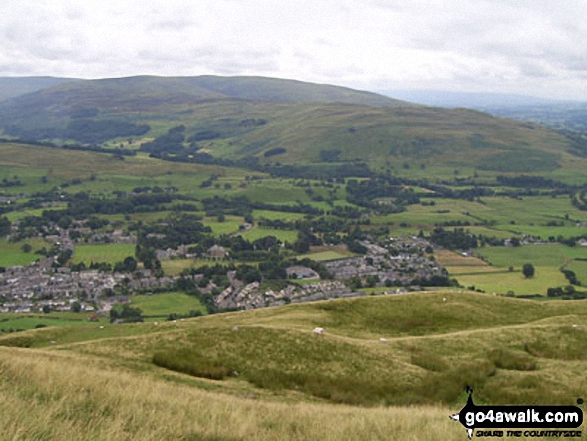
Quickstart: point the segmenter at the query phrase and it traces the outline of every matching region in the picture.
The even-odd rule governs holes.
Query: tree
[[[64,266],[67,262],[72,256],[74,252],[70,249],[66,249],[62,251],[61,251],[57,257],[57,262],[59,266]]]
[[[10,234],[11,232],[11,223],[7,218],[3,217],[1,218],[0,219],[0,236],[6,236]]]
[[[81,304],[78,302],[74,302],[71,306],[71,310],[72,312],[77,313],[81,312]]]
[[[510,240],[510,242],[511,246],[516,247],[517,247],[521,246],[521,243],[519,239],[515,237],[512,237]]]
[[[138,308],[133,308],[126,304],[124,304],[120,310],[118,307],[112,309],[110,312],[110,323],[126,323],[141,322],[144,320],[142,315],[142,311]]]
[[[530,263],[525,263],[522,268],[522,272],[525,278],[530,278],[534,276],[535,272],[534,266]]]
[[[117,272],[132,272],[136,271],[138,266],[137,261],[136,259],[131,256],[125,258],[123,262],[117,262],[114,267],[114,271]]]

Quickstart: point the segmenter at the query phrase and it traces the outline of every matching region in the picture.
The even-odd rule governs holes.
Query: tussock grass
[[[525,371],[532,371],[537,369],[537,361],[524,352],[516,352],[505,349],[497,349],[492,351],[487,355],[491,361],[497,368],[510,370]]]
[[[28,402],[38,396],[40,413],[62,401],[74,401],[78,417],[63,412],[79,439],[136,439],[144,434],[142,424],[153,427],[148,415],[168,429],[152,429],[163,439],[463,439],[462,428],[455,424],[442,429],[447,414],[461,409],[465,385],[473,385],[477,403],[500,404],[573,404],[587,387],[585,349],[587,322],[587,302],[536,302],[477,294],[443,292],[342,300],[209,316],[172,323],[120,326],[44,329],[0,337],[0,344],[26,343],[33,347],[48,346],[57,350],[0,348],[1,386],[10,406],[16,409],[15,396]],[[93,425],[93,418],[101,418],[100,426],[121,429],[121,438],[93,429],[84,433],[77,425]],[[38,427],[27,420],[25,406],[20,406],[19,427]],[[51,372],[68,379],[51,390]],[[412,420],[417,414],[430,421],[430,428]],[[320,325],[326,328],[325,335],[315,336],[311,329]],[[27,364],[39,364],[37,379]],[[96,401],[79,402],[84,396],[96,397]],[[13,379],[20,375],[27,378],[18,383]],[[338,419],[345,413],[349,421]]]
[[[212,360],[193,350],[186,348],[178,350],[171,350],[156,352],[153,356],[153,362],[155,365],[194,376],[217,380],[221,380],[235,371],[217,361]]]
[[[290,404],[243,399],[204,391],[119,370],[113,371],[100,365],[99,361],[84,357],[1,348],[0,353],[0,371],[3,379],[0,389],[4,410],[0,413],[1,439],[54,440],[78,439],[107,441],[124,440],[272,440],[385,440],[389,439],[416,440],[462,440],[463,428],[446,417],[453,409],[438,407],[419,407],[363,409],[354,407],[304,403]]]

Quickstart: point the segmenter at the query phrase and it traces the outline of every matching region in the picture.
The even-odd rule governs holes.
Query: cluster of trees
[[[138,243],[145,248],[159,249],[176,248],[180,245],[200,242],[206,235],[212,232],[211,228],[201,223],[201,217],[193,214],[184,213],[170,216],[164,224],[156,225],[152,225],[136,224],[130,227],[131,230],[138,230]]]
[[[299,203],[295,205],[281,205],[258,202],[252,202],[245,196],[239,196],[231,198],[226,198],[218,196],[203,199],[202,203],[207,216],[216,216],[220,214],[229,215],[246,216],[250,216],[253,210],[264,210],[307,214],[318,215],[322,214],[322,210],[307,204]]]
[[[0,188],[8,188],[12,187],[21,186],[23,185],[22,181],[20,180],[18,176],[14,176],[12,179],[8,178],[3,178],[1,182],[0,183]]]
[[[559,131],[566,137],[571,141],[571,148],[570,152],[578,156],[587,156],[587,135],[584,130],[580,131],[566,129]],[[582,118],[577,118],[576,123],[583,126],[585,129],[585,120]],[[576,125],[573,127],[577,127]]]
[[[563,183],[539,176],[533,176],[523,175],[511,177],[501,175],[496,178],[497,183],[504,186],[522,188],[555,188],[557,187],[564,188],[568,186]]]
[[[10,235],[11,233],[11,227],[12,225],[9,219],[5,217],[0,217],[0,237],[4,237]]]
[[[285,153],[286,153],[287,150],[285,148],[281,147],[277,147],[266,151],[264,152],[263,156],[267,158],[268,157],[279,155]]]
[[[561,271],[565,277],[569,282],[572,285],[581,285],[580,281],[578,280],[575,272],[571,270],[563,269],[561,269]]]
[[[416,204],[420,202],[419,196],[409,189],[405,188],[401,179],[390,177],[379,177],[358,181],[355,179],[348,179],[346,189],[347,201],[357,205],[374,209],[381,212],[400,212],[404,210],[406,205]],[[393,204],[378,204],[374,200],[380,198],[393,198]]]
[[[188,140],[188,142],[194,143],[194,142],[210,140],[217,139],[222,137],[222,134],[217,131],[211,130],[204,130],[194,133]]]
[[[431,232],[430,241],[436,245],[441,246],[447,249],[453,250],[457,249],[462,250],[467,250],[478,246],[477,238],[460,228],[456,228],[451,231],[445,230],[442,228],[436,228]]]
[[[116,307],[110,310],[110,323],[130,323],[143,322],[144,318],[142,312],[139,308],[131,308],[128,304],[124,304],[120,307]]]
[[[587,292],[583,291],[579,291],[572,285],[568,285],[564,287],[551,287],[547,289],[547,297],[561,297],[565,299],[583,299],[587,298]]]
[[[29,140],[56,139],[71,139],[88,144],[99,144],[111,139],[119,137],[136,136],[140,136],[145,134],[150,130],[150,126],[146,124],[137,124],[118,120],[108,119],[76,118],[71,120],[67,126],[63,128],[55,127],[31,127],[27,128],[16,125],[12,125],[5,128],[5,133],[9,135],[17,137],[29,143]]]
[[[342,179],[350,177],[370,177],[373,173],[365,163],[361,162],[350,162],[341,164],[321,164],[295,165],[267,164],[263,166],[257,165],[250,167],[256,170],[270,173],[272,176],[301,179]]]
[[[116,120],[103,120],[85,119],[81,118],[72,120],[67,126],[64,132],[60,138],[72,139],[89,144],[99,144],[110,139],[119,137],[138,136],[144,135],[150,130],[150,126],[146,124],[138,124]]]
[[[152,141],[142,144],[140,148],[141,151],[158,154],[172,154],[185,153],[187,149],[184,146],[186,139],[185,133],[186,129],[185,125],[182,125],[169,129],[166,134],[158,137]],[[194,141],[190,146],[189,151],[192,153],[198,149]]]
[[[572,204],[578,209],[583,211],[587,211],[587,187],[579,191],[574,194],[571,199],[572,199]]]
[[[124,214],[163,211],[169,208],[168,204],[178,200],[183,201],[191,201],[194,199],[187,196],[175,194],[166,193],[143,193],[129,196],[124,193],[118,193],[114,199],[97,199],[91,198],[89,194],[84,192],[80,192],[72,195],[67,195],[63,200],[68,203],[68,208],[64,210],[47,210],[42,213],[42,218],[46,221],[59,222],[60,218],[67,217],[78,219],[82,219],[91,217],[97,214]]]

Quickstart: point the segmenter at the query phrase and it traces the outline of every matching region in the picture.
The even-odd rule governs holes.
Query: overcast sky
[[[146,74],[165,75],[261,75],[341,85],[370,90],[403,89],[433,89],[517,93],[539,96],[587,100],[587,2],[583,0],[443,0],[72,0],[1,0],[0,5],[0,76],[42,75],[93,78]]]

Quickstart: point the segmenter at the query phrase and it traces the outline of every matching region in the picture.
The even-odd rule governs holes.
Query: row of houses
[[[339,298],[347,298],[365,295],[365,293],[359,292],[353,292],[343,283],[339,281],[323,281],[315,283],[301,286],[291,284],[283,289],[277,291],[269,289],[263,291],[259,282],[254,282],[240,288],[231,285],[219,294],[214,297],[214,303],[219,309],[230,310],[255,309],[272,306],[279,306],[291,303],[298,303]]]
[[[148,270],[139,271],[133,274],[129,273],[109,273],[92,270],[80,272],[72,271],[68,268],[52,269],[53,258],[46,258],[28,267],[17,266],[7,268],[5,272],[0,275],[0,312],[40,312],[46,306],[53,310],[69,310],[74,302],[81,302],[82,310],[91,310],[95,307],[100,309],[115,292],[123,290],[130,293],[154,291],[164,289],[170,289],[174,286],[175,278],[171,277],[156,277]]]
[[[371,276],[376,278],[378,286],[382,286],[388,281],[393,284],[410,285],[414,279],[428,280],[435,276],[446,276],[446,271],[439,263],[425,255],[422,250],[431,245],[426,240],[415,237],[392,240],[386,247],[365,241],[360,243],[368,249],[367,255],[326,262],[325,266],[335,279],[340,280],[365,279]]]

